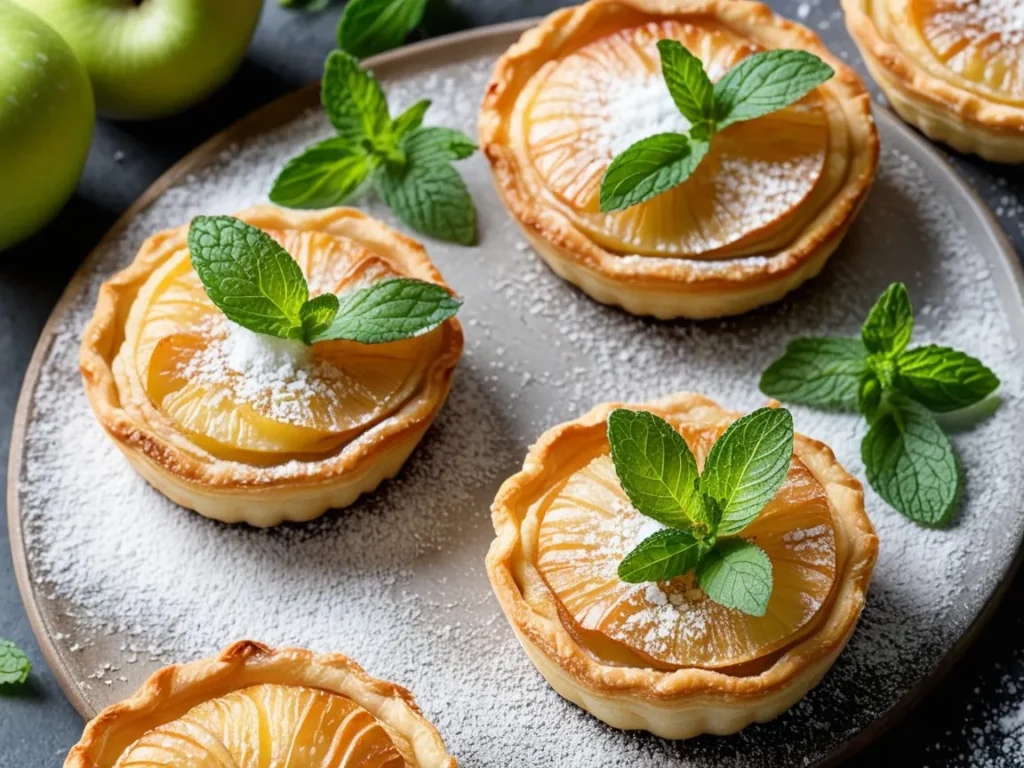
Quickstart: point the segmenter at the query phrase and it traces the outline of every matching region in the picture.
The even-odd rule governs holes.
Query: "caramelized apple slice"
[[[573,622],[584,632],[595,632],[656,665],[711,668],[731,667],[756,660],[793,642],[828,602],[836,574],[835,528],[823,488],[796,458],[780,491],[741,536],[758,544],[771,558],[774,587],[764,617],[756,617],[725,608],[707,598],[689,575],[663,583],[629,584],[617,579],[617,566],[624,556],[659,527],[634,509],[621,489],[610,457],[605,454],[570,476],[544,513],[538,536],[539,570]],[[700,434],[684,433],[700,465],[719,431],[707,430]]]
[[[306,348],[302,343],[261,336],[228,323],[209,300],[186,255],[166,268],[145,295],[142,324],[136,342],[136,364],[152,402],[199,444],[221,458],[269,463],[283,454],[310,454],[332,449],[395,410],[418,387],[419,375],[436,351],[441,339],[439,332],[388,344],[366,345],[346,341],[322,342]],[[297,260],[313,287],[319,285],[343,295],[381,278],[398,276],[391,264],[354,243],[317,232],[270,232]]]
[[[371,714],[347,698],[311,688],[266,684],[243,689],[196,706],[182,717],[148,732],[127,750],[116,763],[115,768],[404,768],[406,763],[387,731]]]
[[[909,0],[911,13],[916,27],[932,52],[945,67],[968,82],[985,87],[995,98],[1024,100],[1024,10],[1017,0]]]
[[[714,138],[711,152],[685,183],[648,201],[619,212],[604,214],[599,209],[600,181],[612,158],[640,139],[660,132],[688,130],[689,124],[677,111],[663,81],[656,44],[660,38],[676,39],[702,59],[713,80],[756,49],[727,30],[666,21],[628,29],[599,38],[536,75],[533,96],[522,117],[525,142],[539,177],[573,222],[606,248],[619,253],[711,259],[733,256],[737,250],[770,240],[773,229],[783,227],[815,188],[824,173],[830,133],[822,98],[815,92],[791,107],[750,122],[733,125]],[[651,94],[640,104],[635,93]]]

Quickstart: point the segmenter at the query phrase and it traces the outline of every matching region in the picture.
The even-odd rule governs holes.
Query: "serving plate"
[[[312,85],[271,104],[196,150],[161,178],[125,215],[88,258],[55,309],[30,364],[15,419],[8,493],[9,522],[17,576],[28,614],[49,663],[74,706],[86,717],[131,693],[150,672],[167,662],[204,656],[241,637],[345,652],[375,674],[407,685],[465,766],[778,766],[834,763],[866,743],[907,709],[946,671],[981,625],[1016,567],[1024,528],[1024,500],[1014,486],[1024,472],[1017,434],[1024,423],[1024,358],[1015,338],[1024,338],[1024,281],[1015,255],[985,207],[932,148],[883,109],[875,110],[883,146],[881,174],[857,223],[822,275],[777,305],[726,321],[659,323],[598,305],[548,271],[526,243],[494,194],[485,161],[478,155],[460,165],[480,212],[480,244],[474,249],[428,241],[429,251],[450,283],[465,297],[466,353],[444,411],[400,476],[354,507],[310,524],[262,531],[216,524],[172,505],[135,476],[91,417],[76,371],[78,344],[101,282],[129,262],[145,236],[201,213],[227,213],[262,201],[283,161],[331,131]],[[519,467],[528,445],[546,428],[608,399],[640,401],[682,389],[702,391],[729,407],[746,410],[762,404],[758,376],[794,334],[853,334],[877,295],[892,281],[905,280],[919,313],[915,340],[951,343],[981,357],[1004,379],[996,414],[970,426],[950,424],[968,482],[961,511],[950,530],[924,530],[901,518],[869,490],[866,504],[881,538],[881,553],[866,611],[849,646],[822,684],[788,714],[732,737],[673,742],[608,728],[553,694],[523,655],[490,592],[482,562],[493,534],[487,509],[500,482]],[[422,43],[370,61],[396,110],[426,95],[435,102],[426,121],[473,132],[477,107],[494,59],[528,26],[518,22]],[[863,478],[858,446],[864,427],[856,416],[794,408],[797,430],[828,441],[846,467]],[[368,212],[392,220],[385,208],[368,202]]]

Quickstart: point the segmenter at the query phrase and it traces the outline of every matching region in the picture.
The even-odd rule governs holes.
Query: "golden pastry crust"
[[[242,462],[221,459],[197,445],[151,402],[139,377],[118,362],[132,304],[149,278],[164,264],[187,249],[187,225],[155,234],[144,243],[134,263],[102,285],[94,314],[84,333],[80,361],[85,389],[98,420],[138,472],[172,501],[212,518],[231,523],[242,521],[260,527],[312,519],[330,509],[345,507],[396,474],[424,434],[447,397],[463,345],[461,325],[453,317],[432,333],[438,335],[438,352],[426,366],[414,392],[394,410],[339,447],[314,460],[288,461],[272,467],[250,466]],[[337,208],[313,212],[288,211],[263,205],[240,212],[235,216],[263,230],[318,232],[349,239],[405,275],[447,286],[421,245],[353,209]]]
[[[818,273],[845,234],[864,201],[878,166],[878,139],[870,111],[869,97],[857,74],[826,49],[818,37],[804,27],[775,15],[767,6],[746,0],[591,0],[584,5],[555,12],[525,34],[498,61],[484,99],[478,124],[481,147],[491,164],[497,191],[533,246],[555,272],[603,303],[618,305],[632,313],[663,318],[705,318],[738,314],[778,299]],[[773,247],[751,259],[748,251],[731,258],[689,259],[662,255],[653,257],[610,250],[588,236],[528,181],[530,161],[513,137],[515,104],[535,74],[547,63],[559,59],[600,35],[646,21],[717,24],[761,48],[798,48],[812,52],[828,63],[837,74],[818,90],[827,96],[832,119],[842,121],[848,134],[847,166],[832,195],[811,215],[807,226],[782,247]]]
[[[949,69],[928,50],[908,0],[841,0],[847,28],[857,45],[871,75],[898,114],[932,139],[943,142],[961,152],[976,154],[990,161],[1008,163],[1024,163],[1024,99],[971,82]]]
[[[730,734],[753,722],[770,720],[793,705],[822,678],[847,642],[862,611],[878,548],[877,536],[864,510],[862,486],[840,466],[830,448],[815,440],[796,434],[794,453],[825,490],[835,523],[837,575],[831,600],[810,631],[802,632],[785,649],[770,657],[767,668],[746,672],[697,668],[659,669],[600,661],[564,623],[560,604],[538,569],[529,531],[523,530],[530,509],[592,451],[595,443],[604,433],[608,414],[617,407],[644,408],[678,425],[721,427],[740,417],[698,394],[680,393],[645,404],[605,403],[579,418],[546,431],[528,453],[522,471],[504,482],[491,508],[496,537],[487,556],[487,571],[498,601],[527,654],[556,691],[610,725],[623,729],[641,729],[669,739],[689,738],[703,733]]]
[[[121,756],[142,736],[153,729],[177,719],[199,704],[255,685],[266,684],[312,688],[347,698],[368,712],[384,727],[410,768],[456,768],[457,763],[447,752],[438,731],[423,716],[409,691],[397,685],[371,677],[357,664],[341,654],[317,654],[296,648],[274,649],[253,641],[241,641],[230,646],[214,658],[164,668],[154,673],[132,697],[105,709],[86,726],[82,739],[71,751],[63,768],[112,768]]]

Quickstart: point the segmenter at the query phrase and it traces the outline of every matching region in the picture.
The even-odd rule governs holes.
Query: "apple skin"
[[[85,67],[91,79],[99,112],[104,116],[126,119],[145,119],[172,115],[202,100],[230,78],[240,64],[254,32],[262,6],[262,0],[14,0],[40,16],[63,36]]]
[[[0,251],[34,233],[57,213],[74,190],[86,160],[95,122],[94,102],[87,74],[63,39],[38,17],[6,0],[0,0]]]

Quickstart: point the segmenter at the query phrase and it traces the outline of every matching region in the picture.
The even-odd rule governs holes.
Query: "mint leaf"
[[[702,141],[692,141],[681,134],[663,133],[640,140],[613,159],[602,178],[600,190],[600,210],[604,212],[622,210],[652,198],[684,182],[698,166],[708,151],[709,145]]]
[[[760,378],[760,389],[766,395],[787,402],[830,408],[857,408],[860,382],[867,369],[867,350],[859,339],[825,337],[821,338],[799,338],[789,342],[784,355],[772,363]]]
[[[338,47],[357,57],[362,58],[400,46],[408,36],[419,24],[423,17],[426,0],[350,0],[345,8],[337,29]]]
[[[639,512],[668,526],[687,529],[692,526],[693,517],[699,506],[698,485],[698,472],[695,459],[682,436],[666,421],[649,412],[617,409],[608,414],[607,432],[616,473],[623,489],[633,505]]]
[[[466,152],[463,144],[449,142],[440,147],[431,141],[421,145],[414,132],[405,143],[407,166],[403,169],[388,167],[375,179],[378,193],[399,218],[414,230],[444,240],[470,246],[476,239],[476,212],[467,188],[458,172],[439,158]]]
[[[300,313],[304,340],[308,345],[315,338],[326,332],[337,315],[340,305],[338,297],[332,294],[323,294],[306,302],[303,306]]]
[[[403,112],[393,123],[392,130],[397,139],[401,139],[414,130],[420,127],[427,111],[431,105],[431,100],[425,99],[412,105]]]
[[[735,538],[718,541],[699,563],[696,569],[697,583],[709,598],[720,605],[754,616],[765,616],[773,585],[771,563],[765,552],[756,545],[742,539]]]
[[[0,686],[19,685],[26,681],[31,671],[32,665],[25,653],[10,641],[0,639]]]
[[[407,135],[401,146],[411,161],[421,165],[439,165],[467,158],[476,151],[477,145],[468,137],[457,129],[435,126],[417,128]]]
[[[342,138],[353,144],[361,146],[368,142],[372,145],[374,140],[387,135],[390,127],[390,119],[385,96],[379,84],[372,74],[362,69],[357,60],[344,51],[331,51],[326,60],[321,89],[321,99],[331,123]]]
[[[834,76],[833,69],[815,55],[801,50],[780,49],[752,54],[728,71],[714,86],[714,113],[716,129],[721,130],[731,124],[756,118],[783,108],[801,99],[816,87]]]
[[[349,340],[366,344],[386,343],[427,333],[455,315],[462,302],[451,296],[447,289],[439,285],[409,278],[391,278],[379,281],[368,287],[342,297],[335,318],[328,328],[312,336],[311,341]]]
[[[952,446],[946,436],[925,407],[898,393],[889,396],[889,409],[876,420],[862,442],[861,451],[868,482],[883,499],[910,519],[923,525],[940,526],[946,522],[953,510],[960,488],[960,474]]]
[[[775,495],[787,476],[793,452],[793,422],[791,414],[787,410],[779,408],[762,408],[733,422],[712,447],[706,460],[700,489],[719,503],[723,509],[718,535],[731,535],[743,530]]]
[[[662,39],[657,44],[661,61],[662,73],[671,96],[678,109],[693,126],[713,120],[714,94],[714,86],[704,69],[702,61],[685,48],[682,44],[674,40]]]
[[[870,311],[863,325],[861,334],[864,345],[871,353],[878,353],[888,357],[896,356],[905,349],[911,338],[914,326],[913,312],[906,286],[902,283],[893,283],[883,292]]]
[[[288,161],[275,180],[269,195],[271,201],[280,205],[297,209],[317,209],[343,204],[355,196],[375,165],[374,158],[361,147],[342,137],[335,137],[318,143],[308,148],[301,154]]]
[[[1000,381],[994,373],[977,359],[948,347],[930,345],[903,352],[895,360],[896,369],[893,379],[895,387],[908,396],[934,412],[948,412],[969,406],[985,398],[999,386]]]
[[[198,216],[192,220],[188,235],[191,262],[211,301],[232,321],[255,332],[283,338],[302,339],[301,311],[308,298],[308,288],[304,275],[295,260],[269,235],[235,218],[227,216]]]
[[[442,127],[415,128],[401,143],[406,156],[405,168],[388,167],[377,177],[377,188],[380,195],[399,218],[416,231],[442,239],[466,245],[472,244],[476,237],[476,212],[467,188],[458,173],[448,163],[470,156],[476,149],[475,143],[459,131]]]
[[[629,583],[638,583],[652,581],[666,581],[689,572],[696,567],[701,555],[703,548],[700,542],[687,532],[674,529],[667,529],[654,533],[643,541],[622,560],[617,569],[618,577],[623,581]]]

